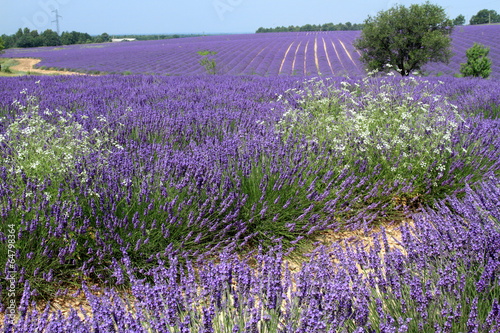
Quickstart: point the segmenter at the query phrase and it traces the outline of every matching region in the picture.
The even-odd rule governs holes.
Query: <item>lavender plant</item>
[[[135,279],[130,271],[130,261],[124,257],[123,270],[132,276],[134,301],[121,297],[113,290],[107,290],[102,297],[93,296],[86,284],[81,285],[92,305],[93,316],[82,321],[74,314],[67,318],[59,317],[47,322],[48,307],[44,314],[26,312],[31,287],[26,282],[21,310],[22,317],[13,328],[29,332],[35,328],[76,327],[89,331],[100,331],[132,330],[142,332],[229,332],[254,330],[264,332],[363,332],[411,332],[416,330],[458,332],[469,331],[500,332],[500,282],[498,254],[500,230],[486,214],[475,214],[476,208],[465,203],[473,203],[488,207],[498,201],[498,179],[492,179],[477,186],[478,190],[469,190],[463,201],[450,197],[439,203],[437,210],[427,209],[421,213],[413,215],[414,227],[402,225],[402,242],[399,248],[389,247],[384,228],[380,234],[375,234],[372,247],[364,249],[358,244],[333,244],[329,247],[322,246],[311,252],[299,271],[293,274],[283,260],[283,251],[280,244],[265,251],[262,247],[254,257],[255,265],[249,265],[249,257],[239,259],[235,254],[221,253],[217,261],[202,260],[196,274],[194,263],[188,262],[184,271],[175,257],[170,257],[168,265],[161,260],[155,272],[155,285]],[[447,205],[461,209],[462,217],[448,209]],[[492,210],[491,215],[498,219],[498,210]],[[476,201],[479,197],[488,198],[481,203]]]
[[[14,173],[10,164],[0,164],[0,265],[6,269],[8,224],[16,225],[16,299],[21,317],[15,324],[16,330],[57,330],[57,326],[84,331],[193,331],[266,329],[270,331],[385,331],[450,326],[435,311],[460,313],[452,332],[497,325],[497,296],[498,180],[500,144],[497,128],[499,120],[472,115],[487,105],[497,105],[498,83],[491,81],[442,79],[447,83],[435,85],[435,96],[427,96],[430,82],[387,80],[382,90],[389,101],[377,100],[377,90],[362,80],[331,79],[324,82],[344,95],[339,101],[322,89],[307,107],[310,113],[323,97],[332,97],[330,108],[353,132],[337,130],[347,148],[341,151],[320,121],[313,129],[314,117],[296,120],[293,130],[283,126],[284,134],[275,130],[287,109],[300,110],[303,94],[287,97],[286,89],[311,90],[310,86],[293,78],[205,76],[201,77],[111,76],[104,77],[44,78],[37,85],[31,77],[1,80],[0,105],[3,115],[0,133],[6,137],[10,125],[23,118],[23,112],[11,102],[25,97],[18,91],[42,87],[38,110],[61,110],[68,122],[59,123],[57,114],[48,115],[38,112],[44,128],[56,127],[53,143],[72,124],[81,124],[80,133],[106,129],[111,142],[70,161],[62,181],[50,173],[28,176]],[[320,230],[367,227],[385,216],[399,214],[404,205],[390,200],[415,191],[417,180],[398,185],[389,167],[396,159],[389,149],[378,150],[359,141],[363,132],[371,131],[366,140],[377,142],[376,135],[392,144],[391,138],[369,114],[367,105],[392,107],[394,118],[422,106],[428,111],[418,117],[398,118],[411,129],[406,137],[388,114],[386,128],[406,139],[426,125],[424,116],[445,116],[436,138],[442,140],[438,149],[452,148],[448,168],[435,192],[432,162],[422,177],[431,192],[420,202],[425,210],[413,215],[406,202],[406,214],[416,221],[415,230],[404,229],[400,250],[388,250],[382,236],[384,248],[375,240],[372,250],[336,246],[314,250],[308,263],[295,275],[283,267],[293,253],[296,259]],[[73,313],[70,319],[40,317],[26,312],[30,299],[63,296],[65,287],[81,286],[93,308],[92,318],[82,321]],[[133,290],[135,311],[112,295],[112,288]],[[5,303],[9,269],[0,270],[3,307]],[[102,299],[90,295],[95,283],[110,290]],[[10,154],[10,143],[21,137],[21,133],[1,143],[2,150]],[[453,286],[449,279],[464,278],[464,288]],[[415,149],[410,157],[419,160],[426,158]],[[411,90],[414,101],[398,99]],[[438,95],[453,98],[454,108]],[[55,190],[49,200],[44,194],[49,187]],[[263,252],[250,256],[260,243]],[[357,110],[369,123],[356,119]],[[418,309],[405,308],[402,300]],[[433,201],[441,196],[448,201]]]

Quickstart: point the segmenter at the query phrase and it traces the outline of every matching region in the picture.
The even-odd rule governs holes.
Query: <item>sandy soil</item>
[[[40,59],[22,58],[13,58],[20,64],[13,66],[11,66],[10,69],[16,71],[20,71],[33,73],[48,74],[73,75],[85,75],[85,74],[67,71],[45,70],[34,68],[35,65],[41,61]]]

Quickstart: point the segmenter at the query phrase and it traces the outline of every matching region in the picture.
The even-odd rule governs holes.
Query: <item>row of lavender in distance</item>
[[[243,35],[231,35],[211,36],[155,41],[80,45],[29,49],[8,49],[3,57],[29,57],[42,59],[37,67],[73,70],[85,72],[155,74],[181,75],[188,74],[202,74],[206,71],[198,62],[201,58],[197,52],[203,50],[216,51],[217,73],[235,75],[247,74],[270,75],[299,75],[358,76],[366,74],[363,65],[359,60],[359,52],[352,46],[354,39],[360,36],[360,31],[334,31],[328,32],[278,33]],[[454,54],[449,64],[433,63],[426,65],[423,70],[434,75],[445,75],[450,76],[459,72],[460,64],[466,61],[465,51],[476,42],[491,48],[489,57],[492,61],[492,78],[500,79],[500,26],[491,26],[466,26],[456,27],[452,36],[453,40],[452,46]]]

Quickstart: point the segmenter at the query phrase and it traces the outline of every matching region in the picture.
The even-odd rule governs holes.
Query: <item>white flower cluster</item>
[[[74,168],[75,163],[79,157],[84,156],[98,149],[102,156],[105,165],[110,151],[99,149],[104,146],[109,147],[113,146],[119,149],[124,149],[119,144],[110,139],[107,133],[98,132],[91,134],[84,130],[82,125],[73,119],[72,115],[59,110],[54,110],[57,115],[52,121],[45,120],[38,112],[38,107],[36,98],[32,96],[27,96],[27,104],[23,105],[17,100],[12,104],[20,110],[20,115],[8,125],[3,134],[0,135],[0,142],[10,148],[11,153],[7,150],[0,150],[1,165],[8,166],[10,170],[19,174],[22,170],[29,177],[33,176],[42,177],[46,175],[58,175],[63,174]],[[54,113],[47,109],[42,114],[50,117]],[[81,173],[81,181],[87,181],[86,173]],[[104,117],[99,117],[100,122],[108,123]],[[27,94],[27,90],[23,90],[21,94]]]
[[[437,86],[425,80],[417,80],[413,77],[396,81],[391,78],[374,79],[367,76],[358,83],[341,82],[340,87],[325,84],[326,80],[315,78],[306,81],[304,90],[291,89],[285,93],[295,98],[295,102],[300,103],[298,108],[289,108],[277,125],[278,132],[286,135],[294,131],[299,131],[306,136],[308,140],[317,139],[320,144],[325,142],[340,154],[346,156],[348,149],[356,149],[367,154],[368,159],[372,155],[381,157],[380,150],[390,151],[397,156],[401,156],[407,160],[400,163],[402,169],[412,165],[425,168],[429,165],[423,160],[441,160],[444,152],[452,153],[452,138],[456,128],[464,122],[455,105],[449,103],[447,99],[434,93]],[[347,148],[344,140],[347,136],[356,143]],[[445,169],[444,164],[438,164],[438,171],[442,173]],[[417,86],[421,93],[419,98],[415,93]],[[280,98],[287,103],[287,98]],[[393,167],[392,172],[398,171]]]

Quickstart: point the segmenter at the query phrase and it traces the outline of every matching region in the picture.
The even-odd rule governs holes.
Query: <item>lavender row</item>
[[[279,74],[294,75],[342,75],[357,76],[364,75],[363,65],[359,60],[359,54],[351,44],[360,34],[356,31],[333,31],[329,32],[278,33],[245,35],[209,36],[170,40],[91,45],[75,45],[55,48],[51,47],[32,49],[11,49],[6,51],[4,57],[21,57],[42,58],[37,67],[55,68],[87,72],[148,74],[152,73],[173,75],[194,74],[203,74],[205,69],[198,64],[200,57],[197,52],[201,50],[208,50],[218,52],[216,58],[218,73],[238,75],[243,74],[275,75]],[[475,42],[481,43],[490,48],[490,58],[493,64],[491,77],[497,79],[500,72],[499,26],[468,26],[456,28],[452,36],[453,40],[452,46],[455,54],[452,58],[450,64],[432,63],[423,67],[424,71],[434,74],[442,74],[450,76],[459,72],[460,64],[466,61],[465,52]]]
[[[281,245],[276,246],[265,252],[261,248],[253,258],[255,264],[223,252],[216,261],[207,260],[180,265],[174,256],[166,262],[158,259],[158,267],[154,274],[154,285],[133,278],[132,299],[124,298],[113,290],[106,289],[101,297],[93,296],[85,282],[77,293],[84,292],[92,308],[92,314],[85,313],[85,320],[79,319],[75,308],[67,318],[53,313],[49,320],[49,307],[42,313],[28,311],[31,288],[26,281],[20,308],[20,319],[14,324],[5,321],[5,332],[68,332],[228,332],[325,332],[338,331],[365,332],[412,332],[416,331],[465,332],[500,332],[500,276],[498,268],[500,264],[500,191],[498,179],[491,179],[477,185],[478,191],[468,189],[466,197],[461,201],[450,197],[439,203],[437,210],[428,209],[412,217],[414,225],[402,225],[400,246],[390,247],[385,230],[373,234],[373,244],[365,249],[362,243],[347,244],[335,243],[329,247],[321,246],[312,251],[298,272],[292,273],[284,259]],[[121,262],[113,261],[113,268],[119,278],[130,273],[130,259],[125,257]]]

